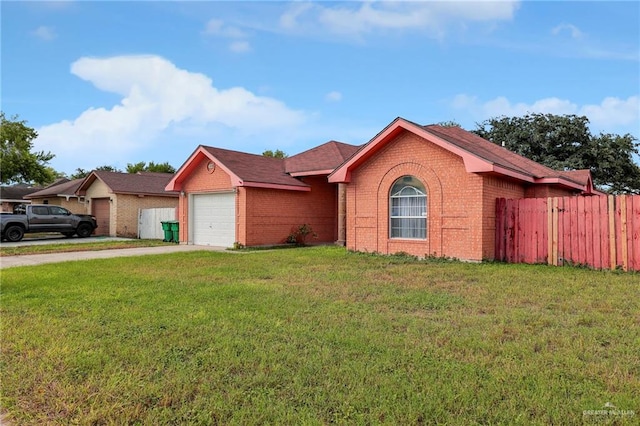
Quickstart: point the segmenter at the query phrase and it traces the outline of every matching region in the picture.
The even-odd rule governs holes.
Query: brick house
[[[420,256],[431,255],[473,260],[494,258],[495,199],[590,194],[595,192],[589,171],[559,172],[529,160],[457,127],[422,126],[398,117],[364,146],[360,147],[332,141],[286,159],[277,159],[200,145],[179,170],[165,189],[181,193],[179,207],[180,241],[184,243],[231,246],[235,242],[248,246],[283,243],[291,229],[302,224],[310,224],[318,234],[317,242],[339,242],[349,249],[389,254],[403,252]]]
[[[80,182],[76,191],[77,195],[86,201],[86,213],[96,216],[98,224],[95,235],[103,235],[127,237],[138,237],[138,230],[139,210],[155,208],[177,208],[179,193],[175,192],[165,191],[165,187],[173,175],[168,173],[154,173],[150,172],[126,173],[103,171],[93,171]]]
[[[589,170],[565,172],[556,171],[514,153],[461,128],[432,125],[422,126],[398,117],[328,177],[330,183],[346,185],[346,245],[348,249],[389,254],[403,252],[421,256],[429,255],[453,257],[470,260],[494,259],[495,239],[495,198],[521,198],[595,194]]]
[[[26,197],[29,195],[42,189],[42,187],[23,184],[15,184],[17,185],[5,186],[0,186],[0,204],[2,212],[13,212],[14,205],[28,203],[32,202]]]
[[[87,214],[87,206],[84,198],[75,193],[84,179],[76,179],[70,180],[66,178],[62,178],[57,180],[52,184],[36,192],[29,194],[25,198],[29,199],[32,204],[48,204],[55,205],[66,208],[73,213],[80,214]]]
[[[190,244],[232,246],[235,242],[248,246],[256,246],[283,243],[296,227],[309,224],[317,235],[315,242],[334,242],[338,237],[337,209],[338,197],[338,185],[329,183],[326,177],[356,151],[359,147],[334,141],[330,141],[312,149],[291,157],[279,159],[200,145],[180,168],[165,189],[172,191],[179,191],[181,195],[179,207],[180,241]]]

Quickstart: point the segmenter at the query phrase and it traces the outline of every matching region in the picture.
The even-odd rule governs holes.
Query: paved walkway
[[[98,259],[119,257],[149,255],[158,254],[191,251],[200,251],[204,250],[217,251],[225,251],[226,248],[220,247],[179,244],[172,245],[121,249],[115,249],[95,251],[69,252],[15,256],[4,256],[0,257],[0,269],[4,269],[13,267],[72,261],[90,259]]]

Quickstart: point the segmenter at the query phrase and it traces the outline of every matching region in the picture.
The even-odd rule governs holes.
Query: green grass
[[[12,256],[53,253],[84,251],[93,251],[115,249],[133,248],[140,247],[150,247],[171,244],[157,240],[143,239],[145,240],[135,239],[130,240],[83,242],[68,243],[63,240],[59,243],[54,243],[39,245],[29,245],[12,247],[0,246],[0,256]]]
[[[541,266],[419,261],[402,257],[388,257],[351,253],[333,246],[248,253],[192,252],[165,255],[72,262],[2,270],[2,407],[17,424],[449,424],[458,425],[489,424],[635,424],[640,414],[640,280],[637,274]],[[609,402],[626,415],[584,416],[584,410],[601,410]]]

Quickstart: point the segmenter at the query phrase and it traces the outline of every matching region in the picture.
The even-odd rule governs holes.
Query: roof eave
[[[6,198],[2,198],[3,203],[4,202],[11,203],[19,203],[30,202],[30,200],[22,199],[16,199]]]
[[[386,144],[390,140],[404,131],[408,131],[452,153],[461,157],[464,163],[467,172],[478,173],[494,171],[494,164],[451,143],[430,132],[418,125],[402,118],[398,117],[358,151],[351,158],[336,169],[329,177],[329,182],[336,183],[348,183],[351,178],[351,171],[368,159]]]
[[[92,185],[95,180],[100,178],[95,174],[95,171],[93,171],[89,174],[85,178],[78,187],[78,188],[75,192],[75,194],[84,196],[85,195],[88,188]]]
[[[273,189],[283,190],[298,191],[308,192],[312,189],[308,186],[299,186],[280,184],[269,183],[259,182],[251,182],[243,181],[237,186],[246,187]]]
[[[327,175],[331,174],[334,170],[335,169],[326,169],[322,170],[316,170],[306,171],[292,172],[288,174],[293,177],[313,176],[322,175]]]
[[[233,187],[241,186],[241,179],[234,173],[223,163],[212,154],[201,144],[191,155],[179,169],[174,176],[165,187],[165,191],[182,191],[182,184],[186,176],[189,176],[196,167],[201,157],[203,156],[215,162],[217,166],[218,166],[228,174],[231,180],[231,183]]]
[[[572,189],[579,190],[586,193],[591,193],[590,189],[588,184],[586,185],[575,182],[569,179],[565,179],[564,177],[545,177],[539,178],[534,180],[534,183],[539,184],[555,184],[564,186]]]
[[[179,196],[179,192],[172,191],[168,191],[164,193],[139,192],[133,191],[112,191],[109,193],[112,193],[116,195],[133,195],[141,197],[151,196],[166,197],[177,197]]]
[[[390,138],[395,136],[404,130],[399,123],[406,120],[397,117],[379,133],[357,151],[346,161],[338,167],[329,175],[328,180],[331,183],[350,183],[352,170],[369,158],[381,148],[384,144],[383,142]]]

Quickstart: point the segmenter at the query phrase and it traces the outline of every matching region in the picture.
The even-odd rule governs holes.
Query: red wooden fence
[[[547,263],[553,265],[562,265],[566,264],[585,265],[599,269],[613,269],[620,268],[624,270],[640,271],[640,196],[624,196],[603,196],[517,199],[497,199],[496,208],[496,244],[495,251],[496,259],[512,263]]]

